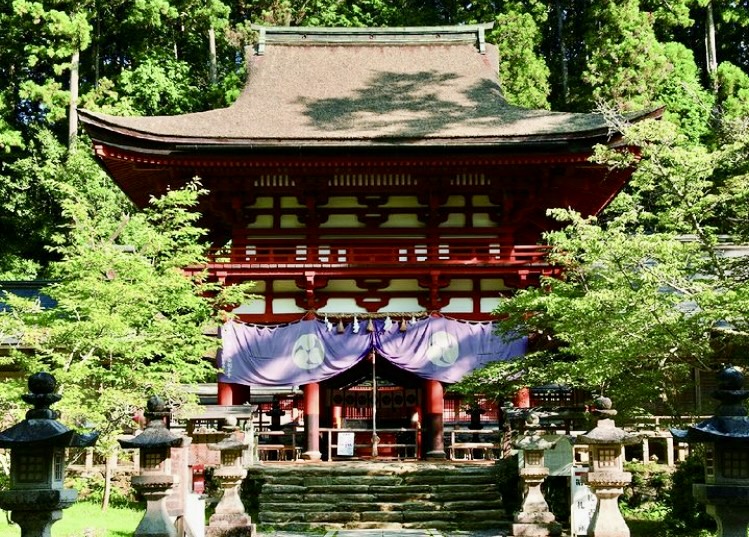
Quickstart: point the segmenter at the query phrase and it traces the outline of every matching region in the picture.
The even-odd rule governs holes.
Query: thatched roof
[[[496,49],[482,40],[486,25],[433,28],[370,29],[260,28],[260,41],[249,63],[249,75],[245,89],[235,104],[225,109],[167,117],[117,117],[81,110],[81,118],[90,133],[121,146],[132,146],[134,140],[166,148],[256,147],[311,146],[436,145],[464,146],[567,142],[606,138],[609,129],[601,115],[562,113],[524,109],[509,105],[503,98],[498,81],[498,62]]]

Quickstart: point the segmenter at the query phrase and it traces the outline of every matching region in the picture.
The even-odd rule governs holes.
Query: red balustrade
[[[508,266],[547,265],[548,247],[540,245],[504,245],[488,243],[447,243],[430,246],[426,244],[389,241],[389,244],[366,241],[356,244],[349,243],[341,244],[332,243],[315,245],[295,244],[268,241],[249,244],[243,248],[227,248],[210,251],[209,257],[211,264],[220,264],[262,267],[299,268],[306,266],[313,268],[371,267],[376,266],[390,267],[395,265],[412,264],[426,266],[470,265],[477,266]]]

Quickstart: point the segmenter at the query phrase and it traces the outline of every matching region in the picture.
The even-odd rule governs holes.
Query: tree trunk
[[[555,0],[556,20],[557,44],[557,52],[559,55],[560,61],[559,66],[561,70],[562,102],[566,106],[568,98],[568,81],[569,77],[568,73],[567,56],[567,52],[564,39],[564,19],[561,0]]]
[[[113,465],[116,464],[117,456],[116,451],[114,454],[110,454],[105,458],[104,473],[104,490],[102,500],[102,511],[107,511],[110,502],[111,490],[111,482]]]
[[[70,95],[69,114],[68,137],[68,150],[73,152],[76,141],[78,128],[78,120],[77,111],[79,84],[79,74],[80,50],[76,49],[71,58],[70,75]]]
[[[97,5],[95,5],[96,13],[96,22],[95,45],[95,49],[94,68],[95,72],[94,79],[94,87],[98,88],[99,84],[100,74],[100,51],[101,29],[101,22],[99,10]]]
[[[215,31],[212,25],[209,30],[209,50],[210,72],[210,80],[211,84],[216,84],[217,80],[217,65],[216,44]]]
[[[708,2],[706,9],[706,33],[705,37],[706,45],[706,54],[707,70],[712,80],[714,91],[717,91],[715,76],[714,76],[717,70],[718,61],[717,60],[716,37],[716,33],[713,8],[713,2]]]

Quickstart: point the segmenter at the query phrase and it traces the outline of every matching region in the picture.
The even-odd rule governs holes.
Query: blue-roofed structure
[[[5,293],[11,293],[19,297],[30,299],[38,299],[42,307],[46,309],[56,306],[56,302],[47,295],[43,293],[43,289],[52,283],[50,280],[19,280],[15,281],[0,281],[0,311],[6,311],[10,308],[5,299]]]

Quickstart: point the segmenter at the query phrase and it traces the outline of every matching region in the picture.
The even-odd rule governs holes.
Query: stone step
[[[511,521],[504,510],[493,467],[488,465],[410,464],[332,464],[318,465],[307,464],[252,467],[249,474],[261,484],[257,520],[262,527],[272,527],[280,531],[312,532],[345,529],[395,531],[412,529],[416,531],[497,530],[509,528]]]
[[[377,498],[377,502],[350,503],[345,501],[327,502],[320,503],[307,501],[287,502],[276,502],[268,501],[263,503],[263,512],[291,513],[296,512],[330,512],[340,509],[352,512],[401,512],[405,511],[416,512],[422,511],[427,512],[443,511],[466,512],[479,512],[483,510],[490,510],[498,512],[504,512],[502,501],[498,498],[491,500],[479,500],[439,503],[425,501],[387,502]]]
[[[427,496],[437,498],[442,497],[479,496],[483,497],[498,493],[495,485],[439,485],[395,486],[391,487],[371,486],[364,484],[353,486],[305,487],[301,486],[271,485],[266,484],[263,488],[263,493],[268,496],[277,497],[306,495],[311,498],[318,495],[327,496],[338,496],[353,495],[368,496],[375,495],[383,497],[391,496],[403,500],[412,497],[418,497]]]

